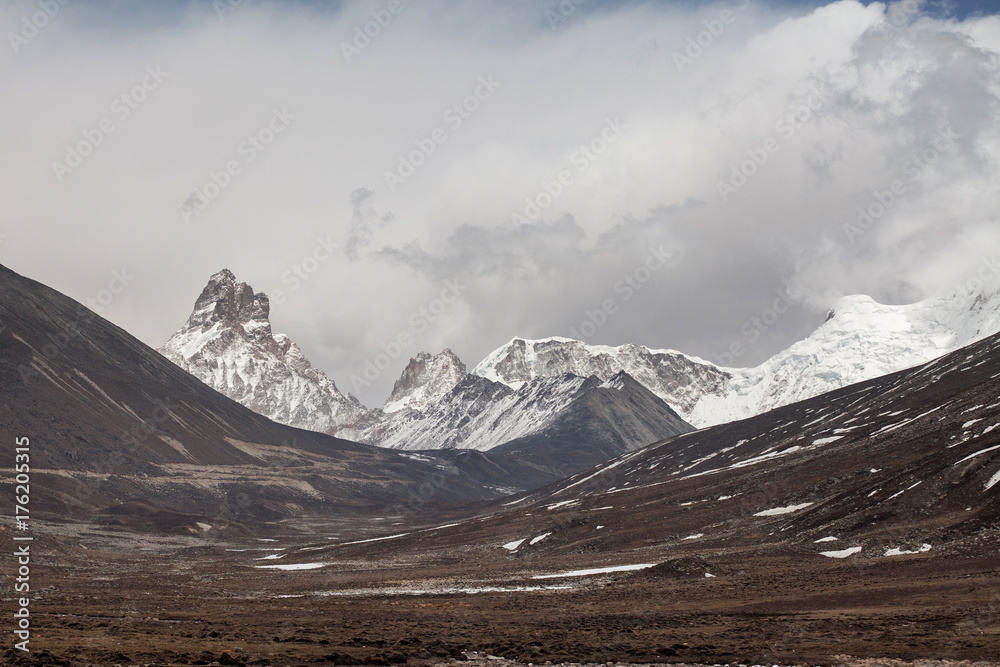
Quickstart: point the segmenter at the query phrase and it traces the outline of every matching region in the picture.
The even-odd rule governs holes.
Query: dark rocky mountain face
[[[625,452],[632,451],[668,436],[693,430],[668,405],[626,373],[621,372],[605,383],[595,377],[583,378],[570,374],[535,379],[515,389],[476,375],[467,375],[448,393],[420,410],[407,408],[391,414],[391,419],[381,422],[384,432],[372,431],[372,438],[383,445],[413,451],[444,461],[489,461],[496,476],[486,482],[513,491],[535,488],[587,468]],[[464,458],[448,451],[463,452],[480,450],[486,457]]]
[[[555,478],[565,477],[622,454],[640,449],[648,443],[662,440],[664,435],[677,435],[695,430],[671,408],[623,370],[606,383],[593,376],[585,381],[576,398],[541,431],[515,439],[489,451],[490,455],[510,457],[551,469]]]
[[[30,437],[35,508],[51,518],[92,517],[127,502],[181,517],[177,525],[218,525],[220,516],[248,520],[300,515],[304,512],[359,512],[409,509],[417,489],[430,478],[441,479],[441,467],[402,457],[396,453],[275,423],[226,398],[133,337],[75,301],[0,266],[0,423],[9,437]],[[267,301],[249,291],[237,292],[232,299],[216,300],[207,288],[204,302],[215,304],[198,316],[208,321],[243,322],[266,315]],[[474,501],[499,495],[464,477],[455,469],[449,469],[431,498],[422,498],[415,506],[423,509],[441,503]]]
[[[192,314],[188,321],[188,326],[203,326],[218,323],[229,326],[248,323],[255,320],[262,321],[269,319],[270,310],[268,296],[262,292],[255,294],[248,284],[237,282],[235,275],[227,268],[212,277],[197,300]]]

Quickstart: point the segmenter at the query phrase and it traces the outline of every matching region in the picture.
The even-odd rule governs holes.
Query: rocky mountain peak
[[[491,354],[473,369],[473,373],[508,385],[516,389],[526,382],[536,377],[558,375],[567,372],[585,376],[592,373],[584,372],[579,362],[581,357],[588,357],[585,344],[576,340],[558,337],[551,337],[546,339],[534,340],[515,338]]]
[[[412,358],[395,384],[392,392],[382,409],[386,412],[393,412],[406,408],[419,410],[448,393],[467,376],[467,367],[455,353],[447,348],[437,355],[422,352]]]
[[[188,328],[208,326],[218,323],[229,326],[257,321],[267,321],[269,317],[269,300],[264,292],[255,293],[247,283],[239,281],[229,269],[224,269],[210,277],[209,281],[196,301],[194,309],[187,323]]]
[[[311,364],[296,344],[286,336],[273,333],[269,320],[269,299],[263,292],[255,293],[249,284],[239,281],[231,271],[225,269],[211,276],[185,326],[173,335],[159,351],[169,359],[217,390],[253,410],[278,422],[345,437],[356,437],[358,425],[367,418],[368,412],[354,396],[342,394],[331,379]]]

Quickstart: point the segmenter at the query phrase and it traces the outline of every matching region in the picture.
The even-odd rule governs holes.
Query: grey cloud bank
[[[565,15],[557,3],[412,2],[331,4],[232,2],[163,10],[140,2],[123,19],[103,3],[55,3],[42,28],[27,30],[38,3],[16,2],[0,8],[0,27],[19,38],[0,64],[7,101],[1,109],[0,184],[8,210],[0,229],[0,262],[84,301],[106,288],[112,272],[128,266],[130,282],[100,313],[152,345],[161,345],[184,321],[209,275],[224,267],[272,297],[274,324],[347,391],[355,377],[360,399],[380,405],[411,354],[449,347],[471,365],[513,336],[580,335],[592,343],[640,343],[753,365],[814,329],[839,295],[864,292],[883,302],[907,302],[966,284],[1000,242],[1000,123],[1000,17],[984,16],[959,21],[928,17],[914,0],[888,5],[840,1],[811,9],[758,2],[581,4]],[[461,294],[418,328],[409,320],[440,296],[447,280],[462,286]],[[614,287],[647,263],[652,248],[664,256],[627,300]],[[142,99],[124,120],[109,106],[149,80]],[[249,160],[239,147],[265,130],[275,135]],[[772,324],[746,326],[771,308],[780,293],[783,312]],[[88,155],[68,163],[84,139],[94,144]],[[269,122],[286,108],[295,119]],[[54,161],[72,170],[53,177]],[[170,75],[155,81],[146,67]]]

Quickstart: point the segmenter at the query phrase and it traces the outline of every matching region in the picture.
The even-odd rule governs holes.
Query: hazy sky
[[[838,296],[864,292],[888,304],[914,301],[967,280],[1000,249],[1000,23],[994,2],[874,3],[659,2],[412,0],[330,3],[238,1],[186,2],[1,1],[0,128],[0,262],[80,300],[95,299],[101,314],[156,347],[184,322],[209,275],[225,267],[272,298],[272,321],[345,391],[355,391],[367,405],[380,405],[411,355],[450,347],[471,366],[513,336],[585,335],[588,342],[674,348],[715,361],[735,342],[746,348],[731,364],[752,366],[815,329]],[[357,387],[349,380],[403,333],[413,340],[371,386]],[[755,324],[780,294],[793,304],[775,322]]]

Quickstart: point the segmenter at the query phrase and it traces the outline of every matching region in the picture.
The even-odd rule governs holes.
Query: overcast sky
[[[910,303],[966,280],[1000,248],[998,208],[1000,137],[1000,22],[993,2],[869,4],[727,0],[718,3],[428,0],[345,2],[56,2],[0,2],[2,104],[0,108],[0,263],[83,301],[119,290],[99,312],[155,348],[183,324],[208,277],[224,267],[272,298],[272,322],[340,385],[372,406],[381,404],[411,355],[451,347],[470,367],[512,337],[585,336],[588,342],[673,348],[719,362],[733,342],[746,348],[731,365],[754,365],[815,329],[838,296],[864,292],[885,303]],[[354,387],[349,379],[402,333],[413,340],[371,386]],[[793,305],[755,339],[747,329],[782,293]]]

